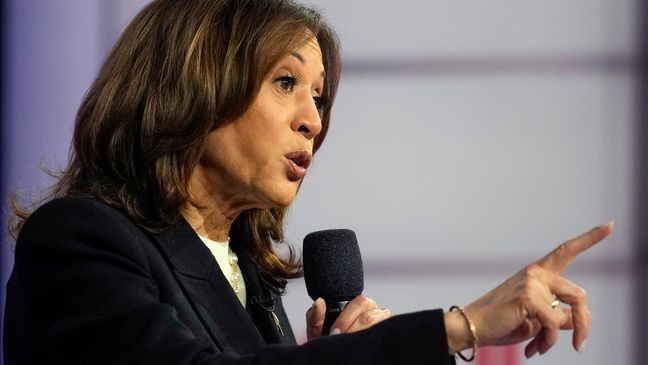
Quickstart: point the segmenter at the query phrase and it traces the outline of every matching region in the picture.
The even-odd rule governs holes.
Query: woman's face
[[[264,208],[288,205],[293,201],[300,183],[305,176],[311,160],[315,136],[322,130],[318,107],[324,84],[324,69],[320,48],[314,36],[303,46],[279,61],[264,80],[258,95],[248,110],[240,117],[209,133],[205,151],[198,166],[204,187],[212,198],[238,206]]]

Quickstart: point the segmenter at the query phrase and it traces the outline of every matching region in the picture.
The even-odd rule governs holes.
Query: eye
[[[289,75],[279,77],[275,80],[275,84],[283,91],[287,93],[288,93],[292,92],[298,80],[298,77]]]
[[[321,120],[323,117],[323,115],[328,103],[327,102],[326,98],[319,96],[314,96],[313,99],[320,118]]]

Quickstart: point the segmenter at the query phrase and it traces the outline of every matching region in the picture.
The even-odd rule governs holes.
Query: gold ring
[[[559,306],[560,302],[554,294],[554,299],[551,303],[551,305],[552,309],[556,309]]]

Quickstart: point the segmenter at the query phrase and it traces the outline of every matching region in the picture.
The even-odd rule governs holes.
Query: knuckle
[[[559,256],[559,257],[565,255],[568,250],[568,249],[571,245],[572,241],[571,240],[569,241],[564,242],[557,247],[554,251],[554,255]]]
[[[531,278],[538,277],[541,273],[543,270],[539,265],[534,263],[529,265],[524,269],[524,273],[526,278]]]
[[[560,327],[560,326],[562,322],[560,316],[552,316],[551,319],[551,328],[556,331],[556,335]]]
[[[524,288],[520,295],[519,294],[519,299],[522,303],[527,304],[531,303],[532,301],[532,296],[530,288]]]
[[[377,304],[375,300],[373,298],[369,298],[370,302],[372,308],[377,308]]]
[[[529,301],[533,298],[537,285],[536,280],[532,278],[526,278],[522,284],[520,298],[525,301]]]
[[[544,327],[551,331],[556,330],[559,328],[560,322],[558,317],[553,315],[548,315],[541,319],[543,326]]]
[[[552,318],[549,318],[547,323],[544,324],[546,328],[547,328],[551,331],[553,331],[557,332],[560,327],[560,323],[558,319],[556,318],[550,317]]]
[[[376,319],[376,314],[372,311],[368,312],[365,312],[359,319],[360,324],[363,326],[368,326],[374,323]]]
[[[591,230],[587,232],[584,238],[588,243],[591,242],[596,242],[598,238],[598,232],[595,230]]]
[[[577,300],[582,302],[586,302],[587,300],[587,294],[585,290],[581,288],[580,287],[577,291],[576,296],[575,294]]]
[[[371,306],[371,305],[373,301],[372,299],[365,295],[361,295],[358,297],[358,301],[361,306],[366,307]]]

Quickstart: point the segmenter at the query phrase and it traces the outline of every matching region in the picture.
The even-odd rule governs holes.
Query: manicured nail
[[[330,331],[330,335],[337,335],[341,333],[341,330],[339,328],[335,328]]]
[[[534,342],[525,348],[525,355],[527,359],[528,359],[534,356],[538,351],[538,347],[539,347],[537,342]]]
[[[318,302],[319,302],[321,298],[317,298],[313,303],[311,308],[314,309],[315,309],[315,306],[316,308]]]
[[[582,341],[578,349],[578,352],[581,353],[584,349],[586,347],[587,339],[586,339]]]
[[[613,228],[615,223],[613,220],[612,221],[608,221],[607,223],[602,224],[597,227],[597,229],[600,229],[605,228],[609,226],[609,228]]]

